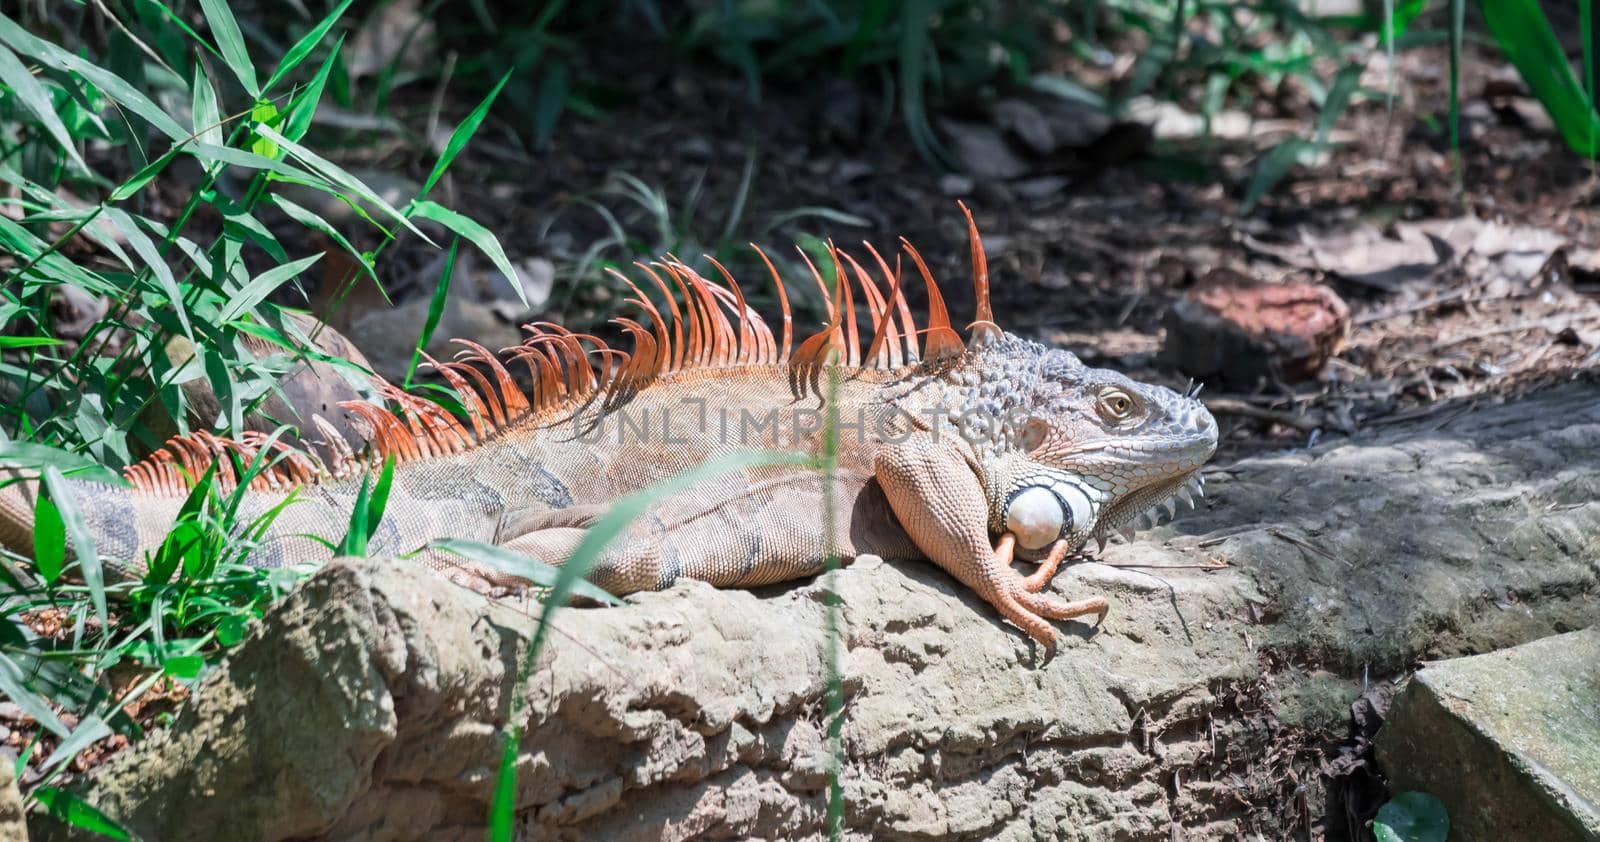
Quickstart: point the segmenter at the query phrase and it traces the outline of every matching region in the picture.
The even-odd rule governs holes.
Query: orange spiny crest
[[[273,458],[251,478],[252,487],[277,488],[326,477],[345,478],[390,456],[404,460],[446,456],[467,450],[527,415],[584,408],[598,399],[610,411],[666,374],[691,368],[784,365],[796,397],[818,390],[820,375],[828,364],[894,370],[923,361],[945,362],[967,351],[951,323],[943,296],[921,254],[903,237],[900,251],[910,257],[928,290],[927,326],[919,328],[904,293],[900,252],[893,267],[873,244],[864,242],[883,285],[853,256],[828,242],[835,287],[831,290],[807,251],[799,249],[800,257],[816,284],[828,313],[825,325],[796,344],[787,287],[771,257],[752,244],[776,290],[783,320],[781,341],[750,304],[736,278],[718,259],[707,257],[722,283],[714,282],[671,254],[656,262],[635,262],[665,298],[665,310],[620,270],[607,269],[634,293],[624,301],[640,307],[649,323],[622,317],[612,320],[631,340],[631,350],[612,349],[603,340],[544,321],[523,326],[529,337],[498,355],[471,340],[455,340],[462,348],[451,361],[441,362],[424,353],[421,357],[460,395],[467,417],[463,422],[438,404],[381,382],[377,390],[388,406],[361,401],[340,404],[371,431],[367,451],[357,454],[325,418],[312,416],[333,455],[325,462],[257,432],[229,440],[202,431],[178,437],[124,473],[136,488],[178,494],[213,464],[220,484],[240,481],[230,454],[249,462],[265,448]],[[974,346],[998,335],[990,303],[987,260],[972,213],[963,203],[977,308],[970,330]],[[857,286],[873,331],[863,354],[853,286]],[[512,359],[526,364],[533,386],[525,393],[505,366]]]
[[[965,203],[957,201],[967,221],[970,257],[972,265],[976,310],[975,319],[969,326],[972,342],[980,344],[999,339],[1000,330],[993,320],[986,255],[973,215]]]
[[[238,439],[225,438],[205,431],[195,431],[187,435],[173,437],[147,458],[124,469],[123,475],[135,489],[142,492],[173,496],[184,495],[206,471],[214,468],[213,481],[218,491],[227,492],[238,487],[242,468],[249,476],[249,487],[256,490],[277,490],[310,482],[324,472],[322,464],[314,456],[296,451],[277,436],[248,430]],[[233,456],[238,456],[239,466],[235,466]]]
[[[949,360],[960,356],[964,351],[964,346],[958,334],[952,329],[947,310],[938,286],[921,255],[907,239],[901,237],[902,247],[911,257],[927,287],[929,299],[929,315],[928,326],[921,332],[927,335],[925,344],[928,359],[935,361]]]
[[[908,364],[917,362],[920,358],[916,326],[911,313],[909,304],[903,293],[900,255],[896,254],[896,264],[892,275],[884,258],[870,242],[863,241],[863,245],[873,257],[884,277],[890,280],[890,292],[888,298],[895,306],[900,318],[900,334],[905,340],[905,359]]]
[[[790,357],[793,336],[792,327],[793,321],[786,289],[780,275],[771,260],[762,249],[752,243],[751,247],[761,259],[768,269],[779,297],[783,329],[783,338],[781,348],[775,362],[784,361]]]

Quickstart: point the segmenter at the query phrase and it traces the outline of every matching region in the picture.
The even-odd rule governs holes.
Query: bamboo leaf
[[[49,42],[31,35],[8,16],[0,13],[0,39],[17,51],[57,70],[81,75],[103,92],[127,108],[175,141],[184,141],[189,135],[165,111],[117,75]]]
[[[320,260],[323,255],[319,253],[289,263],[276,266],[261,273],[230,297],[218,316],[218,321],[225,324],[234,320],[250,311],[274,290]]]
[[[92,603],[103,624],[109,627],[109,622],[102,566],[92,534],[61,471],[53,466],[45,466],[41,473],[43,489],[60,514],[85,586],[89,590]]]
[[[204,63],[196,61],[192,97],[192,104],[194,131],[200,141],[223,146],[226,142],[222,127],[222,117],[216,93],[204,69]]]
[[[262,90],[238,25],[225,0],[200,0],[200,5],[219,49],[229,67],[252,98],[260,96]]]
[[[44,88],[27,69],[13,51],[0,44],[0,82],[11,89],[23,105],[38,118],[47,131],[78,169],[87,172],[88,167],[80,156],[75,143],[57,113],[51,98]]]
[[[302,37],[287,51],[277,68],[269,78],[263,90],[270,92],[278,82],[294,71],[311,53],[331,28],[342,16],[354,0],[343,0],[338,6]],[[334,48],[334,55],[338,52],[337,43]]]
[[[469,240],[488,256],[497,269],[502,273],[523,305],[527,307],[528,303],[518,275],[497,239],[488,229],[470,218],[428,200],[416,200],[408,207],[409,215],[425,218],[441,224],[454,233]]]
[[[459,245],[459,238],[453,238],[431,300],[424,325],[414,347],[402,388],[408,388],[419,364],[423,353],[431,339],[441,320],[450,288]]]
[[[425,182],[417,198],[421,201],[429,193],[478,129],[501,90],[515,71],[508,70],[500,79],[491,91],[453,131],[442,152]]]
[[[117,208],[107,207],[103,212],[111,223],[127,237],[130,245],[156,278],[163,294],[168,298],[173,311],[180,323],[187,338],[194,340],[193,332],[178,283],[171,269],[159,252],[154,243],[127,213]]]
[[[328,181],[354,194],[402,224],[430,245],[437,245],[397,210],[348,172],[266,125],[258,125],[257,130],[258,134],[278,144],[308,167]]]

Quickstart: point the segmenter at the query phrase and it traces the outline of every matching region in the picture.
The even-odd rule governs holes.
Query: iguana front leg
[[[1057,634],[1047,619],[1061,620],[1093,614],[1103,619],[1109,605],[1102,597],[1071,601],[1040,593],[1066,549],[1058,543],[1037,573],[1026,579],[1010,567],[1016,541],[1007,533],[996,546],[990,544],[988,505],[976,466],[956,438],[914,434],[904,442],[884,446],[875,457],[876,476],[896,516],[911,538],[928,557],[974,591],[1053,654]]]

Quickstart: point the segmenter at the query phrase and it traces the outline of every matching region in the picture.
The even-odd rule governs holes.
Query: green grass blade
[[[64,475],[81,481],[101,483],[116,486],[127,486],[126,481],[121,475],[86,456],[38,443],[21,441],[0,441],[0,461],[9,465],[38,470],[52,466]]]
[[[83,718],[75,728],[59,744],[43,762],[40,767],[46,771],[71,759],[88,746],[111,735],[112,730],[100,716],[92,714]]]
[[[80,171],[89,172],[88,167],[79,154],[76,145],[57,112],[49,94],[27,69],[13,51],[0,44],[0,81],[13,92],[21,103],[39,120],[51,137]]]
[[[490,108],[502,89],[513,74],[514,70],[508,70],[499,80],[489,93],[453,131],[442,152],[432,169],[417,197],[419,201],[425,198],[476,132],[486,117]]]
[[[424,351],[430,341],[442,318],[452,280],[460,239],[453,238],[430,302],[424,325],[419,335],[409,362],[402,388],[409,388]]]
[[[502,749],[494,795],[491,806],[488,825],[487,838],[491,842],[512,842],[514,834],[516,783],[516,761],[519,753],[521,730],[520,726],[513,724],[503,736]]]
[[[58,509],[45,495],[39,495],[35,501],[33,533],[34,565],[36,571],[46,584],[54,584],[64,567],[66,559],[66,539],[65,526]]]
[[[396,460],[394,455],[390,454],[385,460],[378,479],[373,488],[373,492],[367,503],[367,516],[368,540],[376,531],[384,515],[394,476]]]
[[[521,303],[526,307],[528,303],[518,274],[494,234],[471,218],[437,204],[429,200],[417,200],[408,207],[408,214],[437,222],[457,235],[470,241],[482,251],[505,277]]]
[[[1458,186],[1461,178],[1461,164],[1459,150],[1459,82],[1462,54],[1462,43],[1464,31],[1465,0],[1450,0],[1449,47],[1449,145]]]
[[[281,81],[298,67],[311,53],[327,33],[351,5],[354,0],[343,0],[340,4],[294,44],[285,54],[283,58],[264,86],[263,90],[269,92]],[[338,49],[337,44],[334,49],[335,55]]]
[[[510,840],[515,806],[515,762],[520,732],[524,688],[546,637],[551,616],[562,607],[611,542],[654,502],[716,475],[748,467],[783,465],[812,465],[815,461],[802,454],[762,451],[745,451],[727,454],[618,500],[589,528],[569,559],[560,567],[545,599],[534,635],[522,659],[514,686],[495,797],[490,810],[490,840]]]
[[[1245,194],[1240,210],[1241,214],[1249,214],[1256,206],[1260,198],[1286,176],[1289,171],[1299,160],[1301,154],[1312,147],[1311,143],[1301,138],[1288,138],[1272,148],[1259,159],[1255,172]]]
[[[91,832],[115,840],[131,840],[131,834],[113,819],[93,806],[76,794],[51,786],[40,786],[32,793],[32,797],[45,807],[51,816],[71,827]]]
[[[343,538],[334,550],[334,555],[364,558],[367,552],[367,537],[370,533],[367,520],[369,510],[368,503],[370,499],[370,472],[363,475],[362,484],[358,491],[352,508],[346,533]]]
[[[1597,115],[1583,86],[1575,76],[1538,0],[1494,0],[1480,3],[1485,23],[1506,55],[1517,68],[1533,93],[1544,106],[1567,144],[1577,153],[1591,158],[1596,156]],[[1459,37],[1453,28],[1452,39]],[[1465,0],[1451,0],[1459,4]]]
[[[578,582],[590,571],[612,541],[654,502],[714,476],[749,467],[812,464],[812,459],[802,454],[762,451],[746,451],[726,454],[618,500],[590,526],[566,563],[562,565],[547,597],[525,663],[531,665],[542,645],[547,633],[549,616],[564,604]]]
[[[1595,108],[1595,93],[1596,89],[1592,0],[1579,0],[1579,6],[1583,75],[1581,82],[1589,110],[1593,112]],[[1597,121],[1592,119],[1588,121],[1588,147],[1592,158],[1597,148]]]
[[[74,556],[96,612],[104,625],[109,626],[102,566],[92,534],[78,507],[65,478],[61,471],[53,466],[47,466],[41,471],[42,487],[59,512],[67,534],[70,538]]]
[[[244,42],[243,36],[226,0],[200,0],[200,5],[219,49],[227,64],[252,98],[261,96],[262,90]]]

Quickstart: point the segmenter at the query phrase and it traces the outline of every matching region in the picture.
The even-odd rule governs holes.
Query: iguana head
[[[1004,335],[969,354],[968,362],[977,373],[963,390],[962,431],[978,452],[991,504],[991,526],[997,532],[1013,532],[1023,550],[1037,553],[1063,537],[1077,550],[1093,537],[1103,543],[1110,534],[1129,532],[1140,515],[1176,498],[1193,502],[1189,495],[1200,490],[1199,470],[1216,450],[1218,429],[1210,413],[1193,395],[1133,380],[1117,372],[1086,366],[1075,355]],[[973,436],[973,428],[986,429],[990,433]]]

